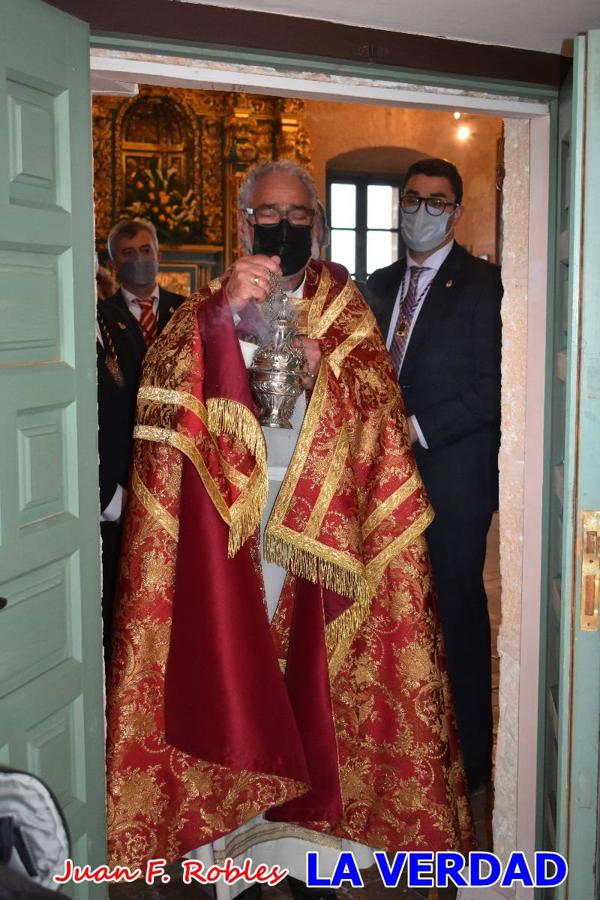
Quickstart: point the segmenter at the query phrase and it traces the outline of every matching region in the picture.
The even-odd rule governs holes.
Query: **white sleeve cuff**
[[[429,449],[427,442],[420,427],[417,419],[415,415],[411,415],[410,418],[417,436],[419,443],[424,449]]]
[[[101,521],[108,522],[118,522],[121,516],[123,505],[123,487],[119,484],[111,500],[106,508],[101,513]]]

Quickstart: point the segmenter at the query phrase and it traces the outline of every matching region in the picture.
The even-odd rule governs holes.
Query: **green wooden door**
[[[104,726],[102,685],[96,425],[91,131],[88,27],[81,22],[36,0],[2,0],[0,39],[0,597],[0,762],[41,775],[54,790],[68,818],[77,862],[101,863],[105,854],[104,815]],[[83,887],[76,896],[93,894]]]
[[[567,857],[570,869],[567,883],[546,896],[572,900],[591,900],[595,895],[595,861],[597,828],[600,647],[597,613],[599,578],[594,572],[596,553],[600,551],[600,518],[591,521],[592,538],[584,536],[584,513],[600,508],[600,31],[576,39],[572,79],[562,91],[558,118],[556,256],[551,351],[549,366],[546,501],[547,538],[545,560],[542,696],[540,701],[541,729],[539,832],[538,847],[557,850]]]

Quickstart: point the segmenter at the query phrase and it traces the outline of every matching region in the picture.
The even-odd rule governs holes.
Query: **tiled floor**
[[[488,549],[484,573],[492,631],[492,695],[494,718],[494,737],[497,733],[498,715],[499,659],[496,647],[501,615],[500,591],[499,544],[498,517],[496,513],[488,537]],[[110,900],[195,900],[213,900],[213,895],[200,885],[183,885],[181,878],[181,868],[177,864],[166,870],[171,876],[170,884],[150,886],[143,882],[113,885],[110,890]],[[457,894],[454,889],[422,891],[400,886],[394,889],[384,887],[375,866],[362,872],[365,888],[346,888],[336,891],[340,900],[436,900],[453,900]],[[276,888],[264,888],[263,893],[264,900],[291,900],[291,895],[284,883]],[[490,823],[480,822],[483,829]]]

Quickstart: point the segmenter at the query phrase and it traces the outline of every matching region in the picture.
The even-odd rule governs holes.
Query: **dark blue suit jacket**
[[[102,334],[108,331],[115,350],[122,377],[122,383],[117,383],[106,365],[107,347],[97,344],[100,487],[101,509],[105,509],[113,496],[118,484],[127,485],[131,451],[137,393],[140,381],[142,361],[146,351],[146,345],[136,318],[131,314],[120,289],[112,297],[98,301],[97,312]],[[184,296],[159,288],[158,331],[162,331],[176,308],[184,302]]]
[[[408,414],[416,416],[429,448],[414,447],[418,465],[435,510],[452,510],[470,517],[487,516],[498,507],[498,452],[500,439],[501,327],[500,307],[503,292],[499,268],[471,255],[461,245],[455,244],[432,282],[414,327],[399,378]],[[395,299],[406,268],[406,260],[402,259],[389,266],[376,271],[368,279],[365,294],[385,339],[388,332]]]

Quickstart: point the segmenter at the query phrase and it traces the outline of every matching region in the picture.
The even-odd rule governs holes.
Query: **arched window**
[[[327,170],[328,213],[331,230],[330,258],[346,266],[355,279],[362,282],[376,269],[390,264],[403,254],[404,247],[400,234],[400,192],[405,171],[411,163],[427,154],[412,149],[391,147],[363,148],[342,154],[328,161]]]

